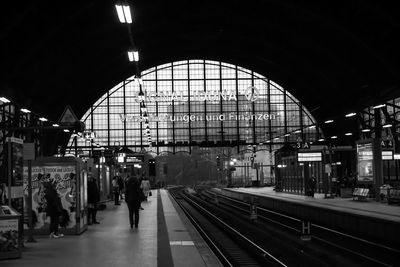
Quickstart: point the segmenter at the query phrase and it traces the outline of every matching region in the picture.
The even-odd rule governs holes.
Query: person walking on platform
[[[147,199],[148,198],[151,191],[151,188],[149,180],[145,177],[144,177],[141,182],[140,188],[142,189],[145,196],[146,201]]]
[[[87,187],[88,199],[88,223],[89,225],[94,224],[99,224],[99,223],[96,218],[98,202],[100,201],[100,194],[96,181],[95,182],[96,179],[90,175],[88,181]]]
[[[45,190],[44,195],[45,193],[46,207],[46,215],[50,217],[50,238],[59,238],[64,236],[58,232],[59,226],[59,217],[61,214],[63,209],[60,198],[55,187],[54,181],[50,179],[50,181],[43,182],[43,185]]]
[[[314,197],[315,190],[316,184],[316,180],[314,176],[312,176],[308,181],[309,192],[309,196]]]
[[[119,195],[121,200],[123,200],[124,186],[123,178],[119,175],[117,175],[117,180],[119,191]]]
[[[118,177],[116,176],[115,175],[112,181],[112,188],[114,195],[114,205],[120,205],[119,200],[119,192]]]
[[[139,217],[139,209],[141,200],[142,192],[139,181],[136,177],[132,176],[128,176],[125,181],[125,201],[127,204],[129,211],[129,219],[131,230],[133,227],[134,224],[136,229],[137,227],[138,229]],[[135,214],[135,218],[133,221],[133,214]]]

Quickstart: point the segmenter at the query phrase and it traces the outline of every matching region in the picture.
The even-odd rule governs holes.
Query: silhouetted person
[[[117,180],[119,191],[119,195],[121,200],[123,199],[124,185],[123,178],[119,175],[117,175]]]
[[[130,226],[132,229],[134,224],[136,229],[138,227],[139,219],[139,209],[141,201],[142,190],[141,190],[139,181],[137,177],[131,176],[126,178],[125,183],[125,200],[127,204],[129,211],[129,216]],[[135,220],[133,220],[133,214],[135,214]]]
[[[61,202],[61,200],[59,196],[55,187],[54,181],[50,180],[49,182],[43,182],[44,190],[44,196],[46,200],[46,215],[50,217],[50,238],[58,238],[63,236],[63,234],[59,234],[58,232],[59,226],[59,217],[62,213],[63,208]]]
[[[112,181],[112,184],[114,196],[114,205],[120,205],[119,200],[119,191],[118,178],[119,177],[115,176]]]
[[[96,218],[98,202],[100,201],[100,193],[96,182],[94,177],[90,176],[89,177],[87,186],[88,200],[88,224],[99,224],[99,223]]]
[[[315,177],[311,177],[308,181],[309,192],[311,197],[314,197],[315,189],[316,185],[316,181]]]

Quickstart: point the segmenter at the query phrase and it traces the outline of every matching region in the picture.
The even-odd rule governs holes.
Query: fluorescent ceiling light
[[[46,118],[42,117],[38,119],[43,122],[48,121]]]
[[[307,128],[309,129],[313,129],[317,127],[314,125],[309,126]]]
[[[53,127],[59,127],[59,125],[57,124],[52,124]]]
[[[70,132],[70,130],[69,129],[65,129],[62,131],[66,132]]]
[[[139,56],[138,51],[128,51],[128,57],[130,62],[138,62],[139,60]]]
[[[21,112],[26,113],[30,113],[31,111],[27,109],[23,108],[22,107]]]
[[[289,132],[288,134],[283,135],[286,137],[290,136]]]
[[[295,133],[301,133],[301,130],[297,130],[295,131],[293,132]]]
[[[322,142],[326,140],[323,138],[318,139],[319,142]]]
[[[121,23],[132,23],[132,18],[130,8],[128,5],[115,5],[118,16],[119,19]]]
[[[352,112],[353,113],[346,114],[345,117],[352,117],[356,115],[356,113]]]
[[[334,120],[328,120],[324,122],[326,123],[326,124],[334,122]]]
[[[345,133],[346,136],[352,136],[352,133]]]
[[[0,97],[0,101],[4,103],[10,103],[11,101],[4,97]]]
[[[333,139],[337,139],[337,136],[332,136],[329,138]]]
[[[375,106],[372,108],[375,109],[381,108],[386,106],[386,104],[380,104]]]
[[[370,132],[372,130],[368,128],[364,128],[366,129],[362,129],[362,132]]]
[[[392,124],[385,124],[381,127],[385,128],[389,128],[392,127]]]

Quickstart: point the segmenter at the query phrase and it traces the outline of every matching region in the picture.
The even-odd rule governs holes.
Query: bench
[[[358,201],[364,200],[368,197],[369,191],[369,189],[365,188],[355,188],[352,195],[353,196],[353,200],[360,200]]]
[[[400,189],[388,189],[388,193],[387,198],[388,204],[390,204],[394,202],[400,202]]]

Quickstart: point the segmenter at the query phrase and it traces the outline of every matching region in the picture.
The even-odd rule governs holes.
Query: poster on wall
[[[368,142],[370,143],[358,143],[357,146],[357,155],[358,181],[361,182],[373,182],[373,150],[373,146],[372,142]]]
[[[46,217],[46,207],[47,205],[45,197],[44,187],[43,183],[51,181],[54,181],[58,193],[60,197],[63,208],[68,211],[70,221],[66,228],[74,228],[76,225],[76,202],[77,192],[76,169],[75,165],[66,166],[36,166],[32,167],[32,211],[34,219],[34,229],[49,229],[50,217]],[[24,167],[24,201],[26,202],[28,197],[27,182],[27,167]],[[28,226],[23,225],[27,230]]]
[[[7,219],[3,220],[0,220],[0,253],[3,252],[16,251],[19,249],[18,240],[18,219]]]

